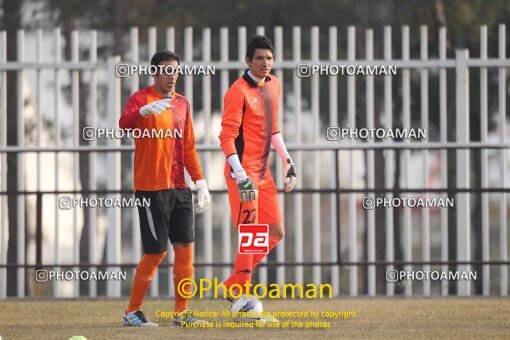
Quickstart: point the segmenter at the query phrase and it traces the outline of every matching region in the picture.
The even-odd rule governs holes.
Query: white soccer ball
[[[249,322],[259,320],[262,315],[263,311],[263,306],[261,301],[257,298],[253,296],[248,296],[243,294],[240,298],[234,301],[231,306],[231,315],[235,321],[240,322]]]

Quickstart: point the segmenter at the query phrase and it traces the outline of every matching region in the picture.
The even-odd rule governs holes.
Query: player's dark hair
[[[266,49],[271,51],[271,53],[275,53],[274,52],[273,46],[271,40],[264,36],[260,35],[256,35],[249,43],[247,47],[246,57],[247,57],[251,60],[253,59],[255,52],[256,49]]]
[[[173,52],[168,50],[162,50],[157,52],[152,56],[151,61],[151,65],[157,66],[163,61],[171,61],[175,60],[179,65],[180,63],[180,56]]]

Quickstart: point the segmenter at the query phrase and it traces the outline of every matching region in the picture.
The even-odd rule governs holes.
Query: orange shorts
[[[272,177],[257,181],[253,180],[254,184],[258,191],[258,199],[256,200],[245,203],[241,202],[236,180],[232,178],[226,178],[231,212],[235,228],[240,224],[254,224],[258,223],[265,224],[281,224],[282,221],[276,185]]]

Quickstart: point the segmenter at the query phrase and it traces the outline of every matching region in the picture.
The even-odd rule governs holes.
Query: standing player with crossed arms
[[[135,140],[134,175],[135,196],[141,200],[145,198],[150,200],[150,207],[139,207],[140,225],[144,254],[137,267],[133,282],[129,305],[123,316],[125,326],[158,326],[148,321],[141,309],[142,302],[156,270],[167,252],[168,238],[174,248],[174,273],[175,307],[172,320],[175,325],[207,322],[195,318],[187,309],[188,301],[176,291],[181,280],[192,278],[194,274],[193,257],[193,249],[194,235],[192,194],[185,181],[185,167],[198,190],[198,202],[196,213],[204,213],[210,203],[210,196],[197,156],[189,102],[185,97],[175,92],[175,86],[178,75],[175,71],[180,63],[180,57],[171,51],[159,51],[151,58],[151,65],[159,66],[159,70],[174,71],[169,73],[163,72],[154,76],[154,84],[135,93],[130,97],[119,123],[120,127],[125,129],[156,130],[182,131],[182,138],[139,138]]]
[[[292,191],[297,181],[296,169],[286,148],[278,126],[278,107],[280,92],[280,84],[277,78],[270,73],[273,63],[273,47],[271,41],[264,36],[256,35],[247,46],[246,60],[249,70],[232,85],[225,95],[222,122],[222,129],[219,137],[221,145],[227,159],[224,172],[227,184],[231,213],[235,228],[240,224],[249,224],[260,223],[269,225],[269,252],[283,239],[284,232],[278,199],[277,189],[269,168],[270,163],[269,158],[271,144],[274,146],[284,164],[284,188],[286,192]],[[266,255],[262,254],[244,254],[236,253],[233,274],[222,282],[228,290],[234,284],[239,284],[243,289],[246,283],[251,281],[252,271]]]

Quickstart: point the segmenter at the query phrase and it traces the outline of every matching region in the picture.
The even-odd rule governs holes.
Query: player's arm
[[[297,172],[294,164],[285,146],[281,133],[277,132],[272,135],[272,144],[275,148],[281,159],[284,165],[283,175],[284,187],[285,192],[289,192],[292,191],[297,182]]]
[[[137,94],[133,94],[129,99],[124,110],[123,114],[119,120],[119,126],[123,129],[132,129],[136,127],[136,124],[139,119],[142,119],[154,114],[159,114],[163,111],[167,109],[171,108],[170,102],[170,98],[167,98],[147,104],[146,99]]]
[[[272,144],[275,148],[281,159],[284,165],[283,175],[284,187],[285,192],[289,192],[293,190],[297,182],[297,172],[294,164],[288,152],[284,143],[283,138],[280,132],[278,124],[278,107],[275,113],[272,130],[272,136],[271,140]],[[280,89],[278,85],[277,94],[279,98],[280,93]]]
[[[193,125],[190,112],[189,104],[188,103],[187,112],[187,116],[184,134],[184,165],[190,176],[197,188],[198,204],[195,208],[195,212],[199,214],[204,213],[209,207],[211,200],[206,181],[204,178],[199,162],[195,146],[195,141]]]
[[[235,175],[242,202],[248,202],[257,199],[258,193],[253,182],[247,175],[241,164],[235,145],[235,140],[238,136],[243,116],[244,97],[242,93],[233,86],[226,92],[224,99],[224,109],[222,117],[222,129],[219,136],[221,147]]]

